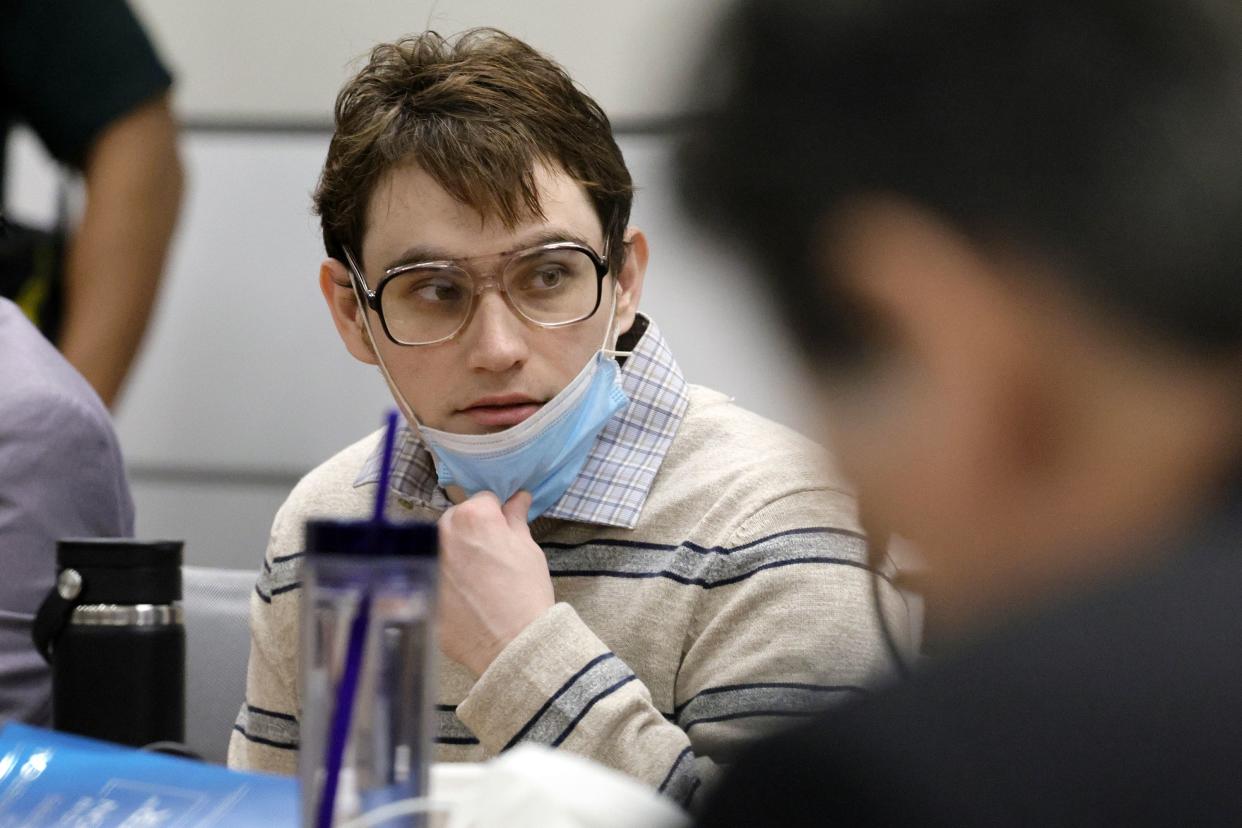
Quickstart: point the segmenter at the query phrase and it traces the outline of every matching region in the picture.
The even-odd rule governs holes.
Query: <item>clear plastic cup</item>
[[[435,524],[315,520],[306,524],[301,627],[301,731],[299,758],[303,826],[337,825],[395,802],[426,795],[432,742],[436,641],[434,631],[437,566],[437,534]],[[423,826],[427,820],[420,814],[383,821],[383,826]],[[333,773],[334,755],[339,761],[339,772]]]

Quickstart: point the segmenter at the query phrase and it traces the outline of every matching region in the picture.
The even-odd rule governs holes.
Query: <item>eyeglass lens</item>
[[[513,308],[532,322],[543,325],[567,324],[589,317],[598,305],[600,284],[594,260],[584,251],[572,248],[537,249],[510,260],[501,275],[501,284]],[[468,272],[454,265],[434,265],[401,272],[387,280],[380,298],[381,310],[391,335],[400,342],[411,344],[432,342],[452,336],[468,318],[476,293],[474,279]]]

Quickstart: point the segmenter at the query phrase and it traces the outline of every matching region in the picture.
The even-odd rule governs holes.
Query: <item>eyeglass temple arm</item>
[[[378,299],[376,292],[370,289],[367,285],[361,270],[348,247],[342,245],[341,249],[346,259],[347,266],[350,272],[351,280],[354,284],[355,292],[359,294],[359,298],[365,299],[367,306],[375,312],[379,313]]]

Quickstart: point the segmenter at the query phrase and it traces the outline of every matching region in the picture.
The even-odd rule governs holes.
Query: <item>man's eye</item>
[[[411,286],[410,293],[419,300],[430,303],[440,303],[457,301],[461,298],[462,292],[459,286],[450,282],[432,281],[419,283]]]
[[[537,290],[546,290],[558,287],[562,284],[566,277],[566,273],[561,269],[543,269],[535,273],[531,281],[530,287]]]

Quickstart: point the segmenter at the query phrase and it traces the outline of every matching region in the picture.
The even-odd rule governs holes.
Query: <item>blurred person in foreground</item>
[[[686,146],[682,167],[686,203],[750,250],[822,390],[824,421],[872,534],[905,536],[923,550],[927,568],[927,599],[951,645],[904,682],[756,747],[730,771],[704,809],[702,826],[1097,824],[1238,824],[1242,819],[1242,611],[1242,40],[1236,4],[1171,0],[975,0],[762,1],[743,4],[717,46],[710,76],[723,101],[718,117]]]
[[[107,410],[89,384],[77,373],[12,302],[0,297],[0,574],[0,723],[16,721],[45,726],[52,724],[50,668],[31,640],[31,625],[36,612],[56,581],[56,541],[70,537],[129,537],[133,531],[133,507],[120,451]]]
[[[0,193],[3,189],[5,136],[11,123],[28,124],[55,159],[82,174],[86,197],[83,215],[66,240],[63,232],[34,229],[11,222],[7,233],[0,237],[0,295],[13,299],[96,390],[107,406],[114,406],[148,324],[180,204],[183,179],[169,97],[171,78],[130,8],[122,0],[3,0],[0,4]]]
[[[563,748],[625,771],[684,804],[749,738],[858,691],[889,663],[872,610],[865,544],[857,531],[853,499],[820,464],[809,441],[737,407],[722,394],[688,384],[655,322],[638,311],[648,257],[648,239],[629,223],[633,184],[605,114],[557,65],[527,45],[496,30],[475,30],[450,41],[430,32],[380,46],[337,98],[335,131],[315,197],[327,254],[318,279],[334,324],[349,352],[387,382],[406,419],[398,438],[389,513],[438,522],[441,541],[440,686],[435,738],[440,761],[479,761],[525,740]],[[376,497],[381,446],[376,432],[329,459],[300,482],[278,513],[252,605],[252,647],[246,698],[231,738],[230,765],[292,773],[299,748],[298,631],[302,527],[309,516],[367,516]],[[892,624],[904,627],[904,609],[891,593]]]

